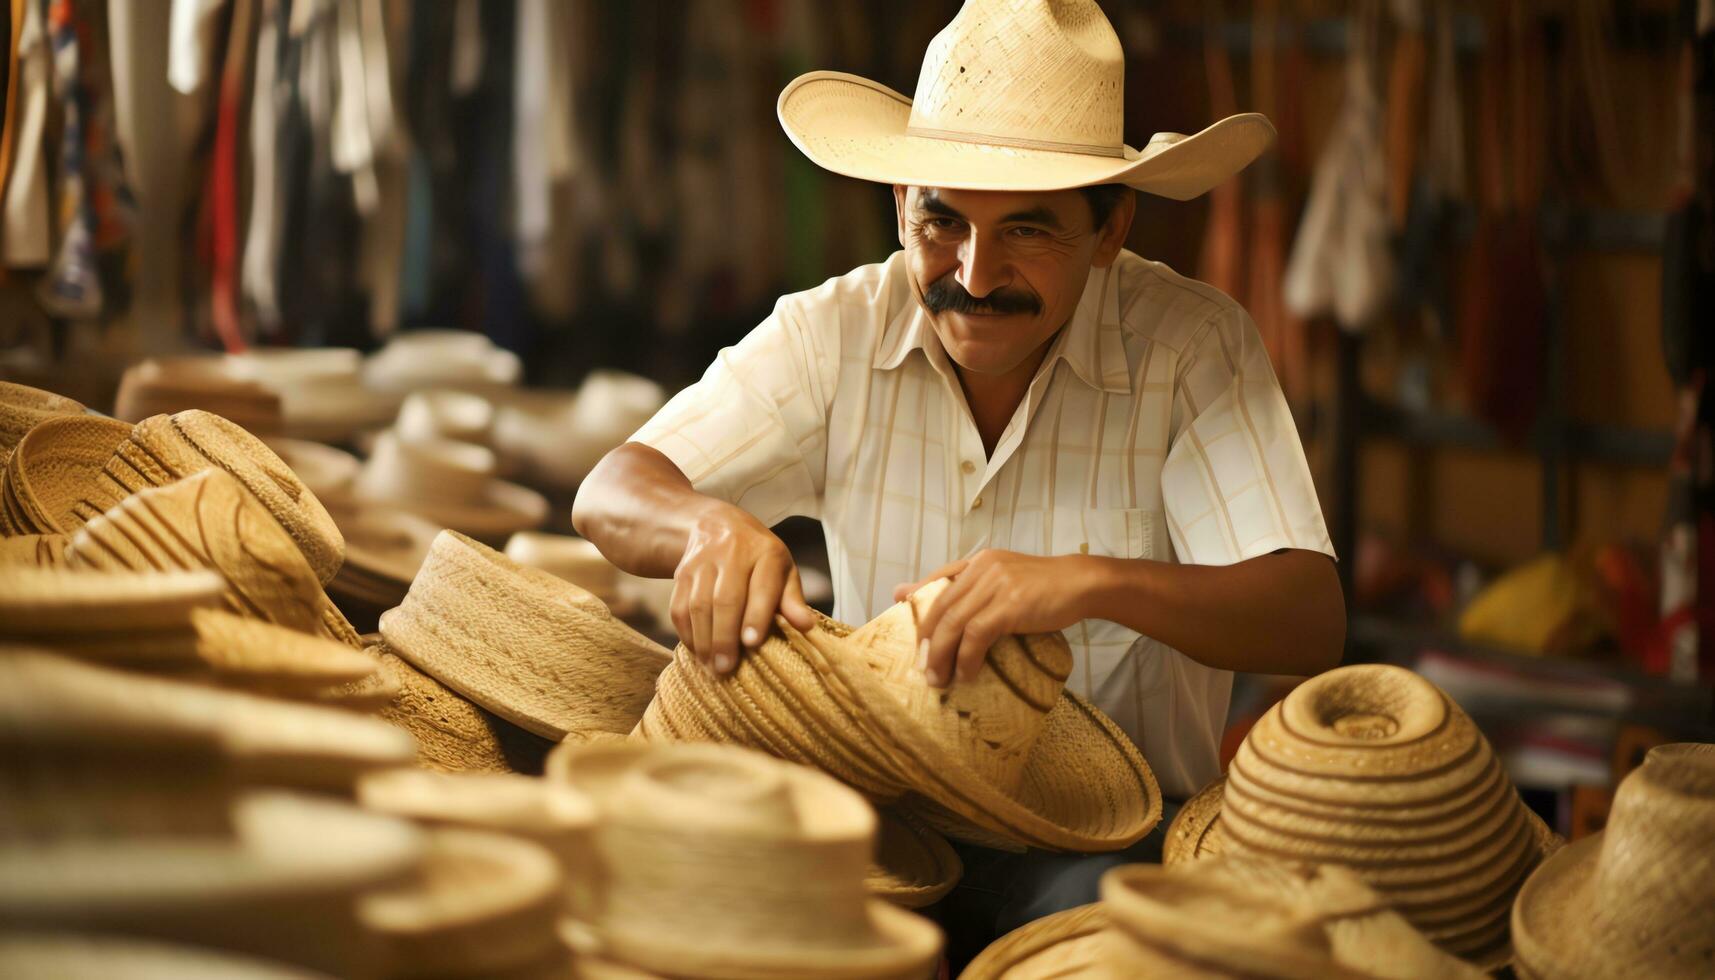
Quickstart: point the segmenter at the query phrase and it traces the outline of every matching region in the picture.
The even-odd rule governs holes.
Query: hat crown
[[[1620,782],[1602,839],[1595,874],[1595,903],[1609,913],[1635,922],[1680,923],[1706,930],[1715,926],[1715,824],[1715,744],[1685,743],[1657,746],[1647,754],[1643,765]],[[1683,885],[1678,888],[1664,887],[1664,876]],[[1704,910],[1701,917],[1686,914],[1695,907]]]
[[[1123,157],[1123,51],[1116,33],[1094,0],[968,0],[957,15],[930,43],[922,63],[907,130],[910,135]]]

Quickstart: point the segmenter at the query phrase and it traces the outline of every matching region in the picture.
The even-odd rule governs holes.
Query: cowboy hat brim
[[[776,105],[780,122],[793,143],[817,165],[841,175],[882,183],[986,191],[1049,191],[1113,183],[1176,200],[1192,200],[1228,179],[1255,160],[1275,139],[1275,129],[1265,116],[1254,112],[1229,116],[1193,135],[1157,133],[1141,151],[1126,146],[1119,157],[914,135],[908,132],[912,100],[862,76],[821,70],[798,77],[783,90]]]

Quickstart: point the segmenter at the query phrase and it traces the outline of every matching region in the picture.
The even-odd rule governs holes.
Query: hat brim
[[[1512,944],[1518,965],[1526,968],[1529,975],[1552,976],[1571,975],[1592,969],[1591,955],[1600,956],[1600,951],[1582,940],[1589,927],[1589,911],[1594,908],[1589,895],[1602,839],[1598,833],[1568,844],[1546,858],[1526,881],[1517,894],[1511,917]],[[1622,973],[1641,968],[1639,963],[1610,962],[1601,969]]]
[[[1100,902],[1061,911],[1030,922],[1006,934],[988,946],[972,960],[960,975],[960,980],[1000,980],[1012,976],[1081,976],[1095,972],[1105,962],[1104,935],[1108,925],[1108,915]]]
[[[944,837],[910,814],[891,810],[878,810],[876,857],[865,883],[872,894],[904,908],[923,908],[939,900],[955,886],[963,874],[962,862]]]
[[[882,183],[987,191],[1049,191],[1113,183],[1176,200],[1192,200],[1233,176],[1263,153],[1275,138],[1275,127],[1259,112],[1231,115],[1192,135],[1157,134],[1141,151],[1125,146],[1121,157],[921,137],[907,133],[912,100],[887,87],[862,77],[841,72],[819,71],[799,76],[782,91],[777,104],[778,117],[790,140],[818,166],[842,175]]]

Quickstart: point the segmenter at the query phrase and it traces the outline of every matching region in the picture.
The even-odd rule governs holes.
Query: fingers
[[[893,596],[895,602],[903,601],[911,594],[929,583],[941,578],[954,578],[969,565],[969,559],[962,559],[945,565],[917,582],[896,585]]]
[[[796,574],[788,559],[782,560],[777,558],[760,561],[752,571],[745,603],[739,640],[745,649],[756,649],[768,632],[776,609],[784,607],[783,590],[788,588],[788,576],[795,578]]]
[[[940,595],[919,624],[919,659],[923,666],[926,680],[932,687],[944,687],[953,680],[953,669],[960,644],[968,622],[984,606],[970,583],[957,580]],[[925,636],[929,644],[926,653],[921,646]]]
[[[966,624],[958,647],[955,669],[956,680],[961,683],[969,682],[975,678],[985,662],[990,650],[1003,634],[999,619],[989,607],[980,608]]]
[[[802,631],[808,631],[816,626],[816,618],[813,610],[804,597],[798,569],[794,565],[789,572],[784,589],[780,597],[779,610],[793,627]]]
[[[726,674],[736,667],[739,650],[739,635],[753,569],[728,567],[720,570],[715,577],[710,604],[708,643],[709,663],[718,674]]]

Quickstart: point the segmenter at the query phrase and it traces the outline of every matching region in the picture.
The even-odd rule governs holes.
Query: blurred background
[[[586,467],[791,292],[882,258],[897,247],[889,191],[820,172],[789,145],[773,115],[777,93],[797,73],[820,68],[857,72],[910,94],[924,47],[959,6],[948,0],[12,0],[5,114],[0,374],[120,414],[215,405],[220,385],[259,385],[281,397],[254,424],[366,454],[411,393],[459,391],[491,406],[441,399],[406,429],[489,444],[497,472],[545,495],[544,527],[569,531],[567,506]],[[1231,111],[1264,111],[1281,132],[1277,149],[1237,179],[1190,204],[1142,197],[1129,247],[1227,290],[1253,312],[1295,413],[1339,555],[1351,615],[1348,660],[1389,660],[1418,668],[1476,714],[1533,803],[1575,831],[1601,822],[1607,788],[1651,743],[1713,736],[1715,538],[1705,377],[1715,262],[1715,81],[1709,0],[1556,0],[1194,3],[1104,1],[1127,53],[1127,143],[1140,146],[1156,131],[1190,132]],[[1249,677],[1234,695],[1235,741],[1282,687]],[[341,375],[378,396],[348,410],[325,385]],[[782,530],[809,568],[820,560],[816,527]],[[329,349],[323,373],[271,352]]]

